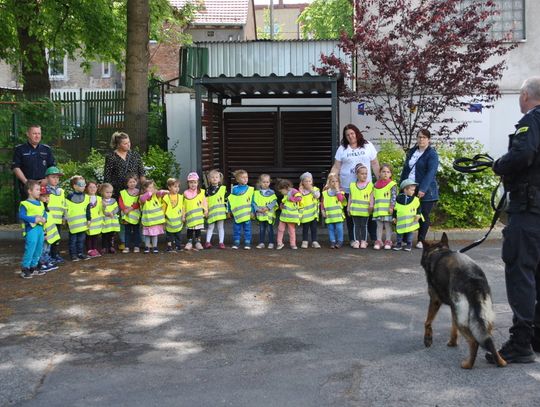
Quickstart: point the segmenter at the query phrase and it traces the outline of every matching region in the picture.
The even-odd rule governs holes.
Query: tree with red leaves
[[[447,109],[467,110],[471,103],[481,103],[486,107],[491,107],[493,102],[500,97],[499,82],[506,67],[503,56],[517,44],[491,38],[492,19],[498,12],[495,1],[489,0],[355,0],[354,34],[350,36],[343,34],[340,41],[340,48],[356,63],[354,67],[333,55],[322,55],[323,68],[317,70],[319,74],[343,74],[347,80],[341,93],[342,99],[348,102],[365,102],[365,114],[374,116],[375,120],[406,150],[410,148],[419,129],[428,128],[435,122],[442,123],[441,135],[446,136],[457,134],[466,127],[467,123],[454,123],[454,119],[442,116]]]

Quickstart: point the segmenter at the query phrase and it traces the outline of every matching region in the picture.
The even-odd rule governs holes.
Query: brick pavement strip
[[[443,310],[434,324],[434,345],[428,350],[422,346],[423,325],[428,301],[424,274],[419,265],[420,251],[406,252],[342,249],[219,251],[116,255],[69,264],[45,276],[22,281],[15,273],[21,253],[19,242],[5,241],[0,250],[0,405],[47,406],[63,405],[196,406],[447,406],[540,405],[540,363],[496,369],[479,357],[474,370],[464,371],[458,367],[468,350],[464,343],[454,350],[445,346],[450,327],[448,308]],[[492,241],[471,251],[471,255],[484,269],[492,286],[497,322],[495,340],[500,346],[512,318],[504,292],[504,275],[499,243]]]

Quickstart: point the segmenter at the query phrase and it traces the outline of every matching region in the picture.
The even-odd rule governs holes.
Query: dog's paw
[[[461,364],[461,367],[464,369],[472,369],[473,365],[474,364],[470,362],[470,360],[466,359],[468,360],[464,360]]]
[[[457,345],[457,340],[451,339],[447,342],[447,346],[450,347],[456,347]]]
[[[432,336],[424,336],[424,343],[425,347],[430,347],[432,344],[433,340]]]

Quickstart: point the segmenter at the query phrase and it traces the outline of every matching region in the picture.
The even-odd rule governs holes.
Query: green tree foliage
[[[304,39],[312,38],[315,39],[338,39],[343,32],[350,36],[353,34],[353,8],[351,0],[314,0],[300,15],[296,21],[301,24],[301,32]]]
[[[267,7],[263,12],[263,27],[257,27],[257,37],[259,40],[266,39],[270,39],[270,15],[269,10]],[[273,40],[279,40],[283,39],[282,29],[282,25],[275,23],[274,19],[274,27]]]
[[[90,61],[109,61],[122,66],[124,61],[126,45],[126,0],[0,0],[0,59],[15,67],[21,67],[20,75],[27,93],[42,93],[47,94],[50,89],[50,83],[48,77],[48,66],[51,58],[61,58],[65,55],[72,59],[81,56],[87,66]],[[167,0],[150,0],[151,38],[158,40],[166,36],[170,38],[173,31],[180,33],[181,29],[171,30],[171,27],[185,27],[199,5],[199,1],[193,1],[181,9],[174,9]]]

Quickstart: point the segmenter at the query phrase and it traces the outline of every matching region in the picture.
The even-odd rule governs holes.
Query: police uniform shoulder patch
[[[519,128],[518,128],[515,133],[515,135],[516,135],[527,132],[529,129],[529,127],[528,126],[524,126]]]

